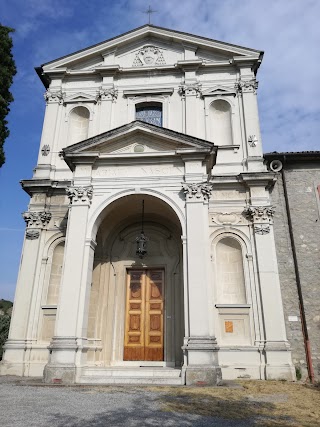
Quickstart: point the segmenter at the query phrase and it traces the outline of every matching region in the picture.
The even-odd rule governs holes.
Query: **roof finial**
[[[148,20],[149,26],[151,23],[151,15],[152,13],[156,13],[157,12],[156,10],[152,10],[150,4],[148,8],[145,12],[144,10],[143,13],[145,13],[149,15]]]

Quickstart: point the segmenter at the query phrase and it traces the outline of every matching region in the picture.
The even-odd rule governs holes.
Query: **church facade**
[[[276,180],[276,173],[267,169],[262,150],[257,102],[257,74],[263,52],[150,25],[145,26],[41,66],[37,71],[46,88],[46,109],[38,160],[32,179],[21,181],[30,198],[29,208],[24,214],[26,230],[10,332],[0,373],[28,376],[43,376],[47,383],[120,383],[217,384],[222,378],[295,379],[295,371],[286,334],[274,232],[274,209],[270,194]]]

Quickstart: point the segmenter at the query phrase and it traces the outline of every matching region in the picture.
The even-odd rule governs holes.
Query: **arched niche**
[[[88,314],[88,325],[87,334],[89,346],[88,355],[88,365],[94,365],[105,366],[135,363],[136,359],[126,359],[124,353],[124,344],[126,336],[126,322],[128,310],[128,283],[130,272],[139,271],[148,274],[155,270],[162,271],[163,277],[163,331],[164,353],[163,360],[155,363],[162,363],[162,366],[181,366],[184,331],[183,289],[181,229],[180,221],[172,208],[160,199],[146,194],[142,195],[135,194],[123,197],[111,203],[106,209],[97,231],[96,240],[97,245],[95,251]],[[141,234],[142,204],[143,199],[145,208],[144,217],[144,232],[147,238],[147,255],[141,260],[135,252],[137,247],[136,238]]]
[[[47,305],[57,305],[58,301],[60,286],[62,271],[63,265],[64,249],[65,245],[64,241],[58,244],[55,248],[53,252],[49,282],[47,297],[47,302],[46,300]]]
[[[54,335],[54,331],[56,319],[56,314],[59,297],[60,286],[63,266],[65,243],[64,241],[60,241],[53,249],[49,258],[49,264],[50,272],[45,303],[42,307],[42,325],[41,330],[40,339],[49,343]]]
[[[90,113],[87,107],[79,106],[72,109],[69,116],[68,144],[69,145],[73,144],[86,139],[88,136]]]
[[[235,239],[231,237],[224,237],[217,242],[216,249],[216,258],[217,280],[217,300],[218,304],[246,304],[245,279],[244,274],[242,249],[239,242]]]
[[[210,104],[209,111],[209,115],[211,131],[212,139],[216,145],[233,145],[232,130],[232,116],[231,105],[226,101],[222,99],[217,99]]]

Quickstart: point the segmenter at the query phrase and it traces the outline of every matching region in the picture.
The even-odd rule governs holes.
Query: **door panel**
[[[146,320],[145,335],[146,339],[145,346],[145,360],[149,360],[156,361],[163,360],[163,293],[164,275],[162,270],[147,270],[146,287]]]
[[[163,316],[164,294],[164,270],[128,270],[127,281],[126,325],[124,349],[124,360],[163,361],[164,347],[164,329]]]
[[[145,308],[145,279],[143,271],[130,271],[127,276],[127,290],[126,313],[126,328],[124,348],[124,360],[143,360],[144,356],[144,352]]]

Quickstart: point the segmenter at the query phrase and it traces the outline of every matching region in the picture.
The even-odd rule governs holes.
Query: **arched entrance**
[[[87,356],[88,365],[97,366],[181,366],[184,331],[183,305],[183,270],[181,236],[181,226],[177,215],[169,205],[160,199],[150,195],[135,194],[123,197],[113,202],[105,208],[97,233],[88,318],[88,338],[89,348]],[[141,233],[142,207],[144,200],[144,232],[147,239],[147,253],[141,260],[136,253],[137,246],[136,238]]]

